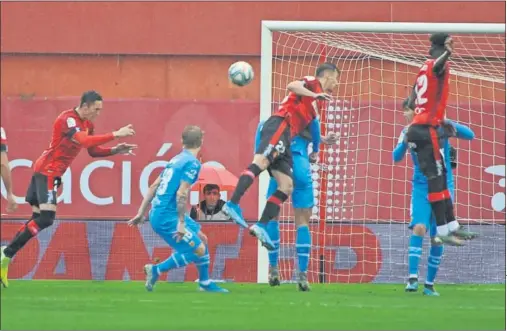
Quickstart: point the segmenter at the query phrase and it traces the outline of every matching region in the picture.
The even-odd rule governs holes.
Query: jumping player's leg
[[[32,177],[27,193],[26,200],[32,207],[32,215],[29,221],[22,225],[13,239],[6,247],[2,247],[1,253],[0,270],[0,279],[5,288],[8,286],[8,267],[11,260],[16,254],[20,250],[34,237],[42,230],[52,225],[55,219],[57,199],[57,190],[60,185],[60,178],[52,178],[36,173]]]
[[[432,210],[436,220],[438,236],[445,242],[454,245],[463,245],[463,242],[451,233],[455,231],[459,228],[459,224],[455,219],[449,192],[447,188],[445,165],[442,158],[436,129],[429,126],[413,125],[409,127],[407,134],[409,142],[415,144],[415,149],[417,156],[420,169],[427,179],[428,183],[428,199],[430,202]]]
[[[270,251],[276,249],[267,231],[268,222],[276,219],[279,214],[281,206],[292,192],[293,188],[292,173],[292,156],[287,152],[286,157],[277,159],[275,163],[270,167],[270,171],[277,182],[277,190],[269,197],[267,201],[260,219],[258,222],[250,227],[250,233],[258,238],[265,247]]]
[[[299,275],[298,276],[298,288],[302,291],[310,291],[307,274],[311,250],[311,235],[309,227],[312,210],[314,204],[313,189],[311,175],[311,171],[309,159],[307,154],[294,153],[293,157],[294,167],[294,191],[292,195],[292,201],[294,209],[296,232],[296,250],[297,254]]]
[[[223,206],[223,211],[231,217],[238,224],[246,228],[247,224],[243,218],[239,204],[242,197],[262,171],[266,170],[279,156],[285,154],[286,151],[290,151],[290,145],[289,128],[284,118],[272,116],[264,124],[260,136],[260,142],[256,150],[253,162],[241,174],[236,187],[230,200]]]
[[[418,290],[418,283],[419,265],[422,252],[423,242],[426,232],[430,227],[430,222],[432,215],[432,210],[427,195],[428,190],[427,185],[417,184],[413,184],[410,208],[410,214],[411,222],[408,228],[412,230],[412,233],[409,239],[408,256],[408,270],[409,278],[405,290],[408,292],[414,292]]]

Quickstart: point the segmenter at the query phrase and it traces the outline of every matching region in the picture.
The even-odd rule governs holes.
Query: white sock
[[[449,234],[449,229],[447,224],[443,225],[441,225],[437,226],[437,234],[440,236],[448,236]]]
[[[211,282],[211,280],[209,279],[205,281],[200,281],[200,285],[201,284],[205,286],[209,285]]]
[[[461,225],[457,222],[459,221],[454,220],[447,224],[448,226],[448,228],[450,232],[454,232],[458,230],[460,226]]]

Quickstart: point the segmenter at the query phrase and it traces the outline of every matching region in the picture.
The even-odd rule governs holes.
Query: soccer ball
[[[249,63],[243,61],[239,61],[234,63],[230,66],[228,71],[229,79],[231,82],[238,86],[244,86],[250,83],[254,79],[254,75],[252,67]]]

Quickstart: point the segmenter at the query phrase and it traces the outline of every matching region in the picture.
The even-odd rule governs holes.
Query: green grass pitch
[[[284,284],[280,287],[274,288],[260,284],[223,284],[232,292],[227,294],[197,292],[195,283],[158,283],[154,292],[148,293],[141,282],[40,281],[11,281],[9,288],[1,290],[1,329],[73,330],[159,330],[163,329],[240,330],[292,330],[344,330],[495,330],[505,329],[505,285],[438,285],[442,297],[425,297],[420,293],[404,293],[404,285],[351,284],[313,285],[312,292],[306,293],[297,292],[295,284]]]

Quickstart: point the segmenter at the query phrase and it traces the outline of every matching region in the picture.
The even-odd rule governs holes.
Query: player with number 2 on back
[[[89,91],[82,94],[79,106],[65,111],[58,116],[53,125],[51,141],[50,145],[34,163],[34,173],[31,179],[25,200],[31,205],[33,213],[29,221],[21,227],[9,245],[1,248],[1,268],[0,279],[4,287],[8,287],[8,267],[11,260],[15,255],[31,238],[36,236],[39,232],[53,224],[56,215],[57,195],[57,190],[61,183],[61,178],[82,149],[87,148],[89,155],[93,157],[103,157],[118,154],[132,154],[132,150],[138,146],[123,143],[111,148],[106,148],[99,146],[116,139],[131,136],[135,134],[131,124],[113,132],[101,135],[94,135],[94,127],[93,122],[103,109],[103,104],[101,95],[94,91]]]
[[[209,270],[210,258],[207,246],[199,236],[201,226],[187,214],[187,205],[191,187],[198,180],[201,164],[197,158],[203,142],[203,132],[198,126],[186,126],[182,134],[183,151],[171,159],[161,174],[152,184],[143,200],[136,216],[129,221],[129,226],[138,225],[144,223],[144,216],[151,201],[152,207],[149,214],[149,219],[153,229],[173,250],[173,254],[166,260],[156,265],[147,264],[143,267],[146,275],[146,281],[145,286],[148,291],[152,291],[161,273],[177,268],[186,266],[191,263],[195,263],[199,274],[199,290],[209,292],[228,292],[228,290],[221,288],[209,279]]]
[[[293,182],[291,146],[292,139],[304,131],[314,119],[318,117],[318,111],[324,108],[325,102],[333,99],[329,94],[337,86],[338,70],[335,64],[329,63],[322,63],[316,70],[316,77],[308,77],[291,82],[286,88],[291,92],[282,102],[278,110],[266,120],[260,133],[260,142],[256,150],[253,161],[241,175],[231,199],[223,206],[223,211],[231,217],[236,223],[245,228],[249,227],[242,215],[239,205],[240,199],[253,183],[263,170],[268,170],[277,181],[277,189],[268,199],[259,221],[250,227],[250,233],[258,238],[268,250],[277,249],[267,231],[268,222],[278,216],[281,204],[285,202],[293,190]]]
[[[447,184],[445,165],[440,150],[440,142],[444,136],[445,118],[445,113],[449,91],[450,67],[448,61],[453,51],[453,39],[446,33],[436,33],[430,36],[431,46],[429,53],[431,57],[421,67],[411,94],[408,101],[408,107],[414,110],[415,115],[407,131],[408,146],[416,153],[419,166],[421,171],[428,181],[428,197],[437,225],[437,240],[452,245],[461,245],[461,239],[472,239],[478,235],[464,230],[455,218],[453,203]]]

